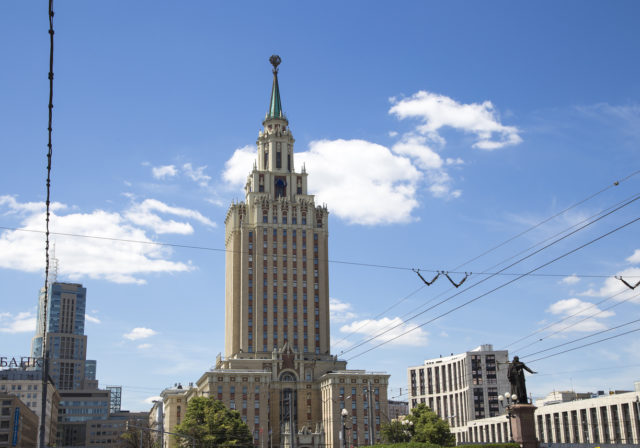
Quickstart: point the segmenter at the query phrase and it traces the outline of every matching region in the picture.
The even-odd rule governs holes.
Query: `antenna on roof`
[[[59,261],[56,257],[55,252],[55,241],[52,246],[52,253],[50,261],[51,261],[50,271],[50,284],[55,283],[57,282],[57,278],[59,265]]]

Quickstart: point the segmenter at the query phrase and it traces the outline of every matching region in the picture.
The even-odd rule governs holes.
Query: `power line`
[[[636,329],[632,330],[612,336],[576,347],[572,348],[553,354],[532,360],[527,362],[531,363],[535,362],[560,355],[568,352],[577,350],[586,347],[590,346],[613,339],[624,336],[628,334],[640,331],[640,327]]]
[[[523,250],[499,262],[477,274],[478,275],[490,275],[494,274],[507,276],[511,275],[516,276],[521,274],[513,273],[501,273],[487,272],[517,257],[517,256],[527,252],[540,245],[606,212],[640,195],[634,194],[576,223]],[[349,338],[356,332],[368,326],[383,314],[397,306],[404,300],[400,300],[372,319],[367,320],[336,343],[338,344]],[[399,318],[403,318],[423,308],[445,294],[453,290],[453,287],[443,291],[425,303],[408,311]],[[571,276],[582,278],[607,278],[611,275],[597,275],[571,274]],[[564,274],[536,274],[530,276],[553,277],[567,277],[570,275]],[[423,281],[428,284],[433,283],[440,276],[440,271],[431,271],[436,273],[436,277],[430,282]],[[384,331],[395,324],[391,323],[382,328],[380,331]],[[418,270],[418,275],[421,277]]]
[[[45,233],[46,237],[45,246],[45,270],[44,291],[42,315],[42,354],[43,358],[42,387],[42,397],[39,442],[40,446],[45,447],[46,422],[47,408],[48,366],[49,358],[47,344],[47,307],[49,287],[49,266],[50,260],[49,256],[50,218],[51,169],[52,165],[52,152],[53,94],[53,84],[54,74],[53,69],[54,57],[53,0],[49,0],[48,5],[49,29],[48,31],[50,43],[49,50],[49,71],[48,75],[49,83],[48,121],[47,166],[46,189],[46,202]]]
[[[426,285],[423,285],[416,289],[407,295],[397,301],[383,311],[379,313],[371,319],[376,319],[380,317],[390,310],[392,309],[401,303],[407,300],[414,295],[426,287]],[[352,335],[356,333],[363,328],[370,324],[370,320],[368,320],[351,331],[341,339],[334,343],[333,345],[336,346],[347,339]]]
[[[590,200],[615,186],[619,186],[619,184],[640,173],[640,170],[636,170],[622,179],[615,181],[606,187],[573,204],[561,211],[551,216],[521,232],[507,239],[495,246],[472,258],[459,265],[453,269],[458,269],[463,266],[468,264],[501,247],[519,237],[522,236],[572,209]]]
[[[546,339],[552,336],[565,331],[583,322],[607,311],[613,308],[623,304],[634,298],[640,296],[640,293],[635,295],[631,296],[604,309],[592,314],[587,316],[582,319],[576,321],[541,338],[526,345],[513,350],[515,351],[519,351],[541,342]],[[556,323],[559,323],[570,318],[568,317],[573,317],[584,311],[585,309],[577,312],[572,315],[565,318]],[[598,303],[602,303],[620,294],[619,293]],[[591,305],[596,307],[596,304]],[[548,326],[544,328],[550,328]],[[551,324],[552,326],[556,324]]]
[[[640,195],[597,218],[569,233],[559,238],[537,250],[523,257],[498,272],[502,272],[537,254],[551,246],[563,240],[585,228],[603,219],[609,215],[629,205],[639,199]],[[395,325],[391,328],[377,334],[348,349],[343,353],[346,353],[366,343],[383,335],[405,323],[448,301],[457,296],[494,277],[496,275],[491,275],[482,279],[463,290],[456,293],[428,308],[416,314],[407,320]],[[527,275],[529,275],[539,269],[551,263],[547,263],[535,269],[529,271],[504,284],[504,286],[514,282]],[[617,230],[636,221],[634,220],[617,229]],[[587,245],[598,240],[596,239],[587,244]],[[577,250],[585,246],[581,246]]]
[[[505,263],[521,254],[525,253],[534,248],[584,223],[616,207],[625,202],[638,196],[638,193],[636,193],[586,218],[538,242],[501,261],[484,270],[486,271],[490,271]],[[576,277],[584,278],[586,275],[576,275]],[[543,274],[535,274],[538,275],[545,275]]]
[[[101,236],[62,232],[57,232],[49,231],[50,235],[54,235],[120,242],[189,249],[227,253],[248,254],[248,251],[229,250],[227,249],[191,244],[193,245],[165,242],[140,240]],[[328,259],[327,263],[350,265],[354,266],[396,270],[411,271],[416,268],[405,266],[385,265],[342,260]],[[540,274],[533,274],[530,276],[547,277],[563,277],[574,276],[580,278],[605,278],[614,277],[615,274],[594,274],[562,273],[544,273]],[[4,226],[0,226],[0,229],[5,230],[46,234],[46,231],[42,230]],[[497,276],[516,276],[522,274],[516,273],[505,273],[501,271],[489,272],[485,271],[481,272],[473,273],[473,275]],[[430,272],[442,272],[436,269],[426,269],[420,268],[421,271]],[[465,272],[459,271],[445,271],[451,274],[465,274]],[[640,276],[628,275],[627,278],[640,278]],[[271,254],[281,258],[287,255],[279,254]]]
[[[513,283],[529,274],[525,273],[518,277],[492,289],[437,316],[430,320],[400,334],[369,349],[355,355],[348,360],[351,360],[401,337],[438,319],[445,316],[498,290]],[[528,272],[533,272],[547,266],[596,242],[640,220],[640,216],[590,241],[545,263]],[[350,349],[351,350],[369,341],[366,341]],[[441,302],[442,303],[454,297],[454,295]],[[479,282],[466,289],[468,289],[480,283]],[[370,340],[379,337],[379,335],[369,339]]]
[[[635,320],[624,323],[614,327],[595,332],[585,336],[560,344],[541,350],[527,354],[520,358],[526,358],[535,355],[553,350],[557,348],[572,344],[580,341],[586,339],[626,326],[640,321],[640,319],[635,319]]]

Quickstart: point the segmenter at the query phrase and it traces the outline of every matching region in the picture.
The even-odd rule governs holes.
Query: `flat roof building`
[[[447,420],[451,427],[464,426],[469,421],[500,415],[505,412],[498,400],[498,396],[502,391],[511,389],[507,376],[508,351],[504,350],[494,350],[492,344],[484,344],[470,351],[455,355],[425,360],[422,365],[408,368],[409,403],[410,409],[423,402],[442,418]]]

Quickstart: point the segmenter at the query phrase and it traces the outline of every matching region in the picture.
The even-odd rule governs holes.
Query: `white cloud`
[[[96,317],[88,315],[90,314],[85,314],[85,320],[92,323],[100,324],[102,322]]]
[[[131,332],[124,334],[123,337],[127,339],[132,340],[144,339],[152,336],[158,333],[150,328],[141,327],[137,327],[133,329],[132,328]]]
[[[572,285],[578,283],[580,280],[580,278],[575,275],[569,275],[571,276],[564,277],[560,282],[568,285]]]
[[[251,171],[254,161],[257,160],[257,153],[256,148],[248,145],[235,150],[232,156],[225,164],[225,169],[223,173],[224,180],[235,185],[244,187],[248,175]]]
[[[428,333],[421,329],[415,324],[410,324],[404,323],[400,317],[390,318],[386,317],[378,320],[370,319],[359,321],[355,321],[350,324],[341,327],[340,331],[344,333],[357,333],[367,337],[373,336],[392,327],[398,326],[375,340],[381,342],[390,341],[398,336],[398,338],[388,343],[392,345],[417,346],[425,346],[428,341],[427,337]],[[400,335],[408,331],[412,331],[409,333],[400,337]]]
[[[0,332],[5,333],[17,333],[34,332],[36,328],[36,316],[30,312],[21,312],[14,316],[12,313],[5,312],[0,314]]]
[[[573,316],[560,323],[551,326],[549,330],[553,332],[569,332],[573,331],[580,332],[586,332],[599,330],[607,328],[605,324],[597,319],[612,317],[615,313],[611,311],[603,311],[593,304],[576,298],[571,298],[558,301],[552,304],[546,311],[563,317]]]
[[[210,227],[216,227],[215,223],[197,211],[184,208],[170,206],[160,201],[153,199],[147,199],[140,203],[133,204],[125,213],[126,218],[137,225],[152,229],[155,233],[160,234],[172,233],[175,234],[192,234],[194,230],[190,223],[163,219],[155,212],[192,219]]]
[[[443,165],[443,161],[439,154],[437,153],[427,144],[426,137],[412,134],[405,134],[401,140],[392,147],[392,150],[397,154],[410,156],[417,159],[419,167],[423,169],[440,169]]]
[[[604,297],[613,296],[625,290],[632,291],[618,279],[614,277],[609,277],[604,282],[600,289],[595,289],[591,288],[588,290],[581,293],[579,295],[595,297]],[[621,277],[633,286],[640,280],[640,268],[630,267],[617,273],[616,276]],[[618,295],[613,299],[618,300],[623,300],[628,296],[622,295]],[[640,304],[640,298],[634,298],[631,302]]]
[[[152,344],[148,343],[145,343],[138,345],[137,348],[142,350],[151,348],[152,346]]]
[[[516,127],[501,124],[493,105],[489,100],[482,103],[461,104],[446,96],[424,91],[420,91],[409,97],[399,101],[392,99],[392,106],[389,112],[400,119],[409,118],[418,118],[422,120],[423,124],[417,127],[417,131],[431,140],[443,144],[444,140],[437,131],[444,127],[449,127],[476,135],[476,141],[472,146],[480,149],[491,150],[520,143],[522,140]]]
[[[55,213],[51,214],[51,230],[60,233],[97,236],[106,239],[83,238],[60,235],[51,236],[56,243],[56,256],[60,261],[60,273],[72,280],[77,280],[83,277],[106,280],[118,283],[145,283],[141,275],[153,273],[170,273],[190,271],[192,267],[188,264],[168,260],[172,252],[170,248],[149,244],[141,244],[110,240],[115,239],[134,240],[153,243],[144,230],[135,226],[124,216],[119,213],[95,210],[89,213],[69,213],[64,215]],[[37,232],[13,231],[5,231],[0,234],[0,268],[6,268],[29,272],[44,271],[44,234]],[[22,217],[20,224],[21,228],[44,231],[44,205],[40,204],[36,207],[7,200],[8,196],[2,196],[0,204],[9,205],[9,211],[21,213]]]
[[[422,174],[412,165],[409,159],[395,155],[386,147],[362,140],[322,140],[311,142],[309,151],[297,154],[297,160],[305,163],[307,170],[314,173],[309,187],[315,194],[319,203],[331,203],[331,212],[349,222],[368,225],[385,224],[411,221],[411,211],[418,206],[416,195],[416,185]]]
[[[352,307],[350,303],[343,302],[338,299],[334,298],[330,298],[329,302],[330,306],[330,317],[332,322],[344,322],[352,319],[356,317],[356,314],[352,311]]]
[[[487,101],[481,104],[461,104],[445,96],[422,91],[407,99],[399,100],[392,98],[389,113],[400,119],[412,117],[421,119],[422,123],[400,137],[398,141],[389,148],[369,141],[353,139],[322,140],[312,141],[307,151],[296,152],[296,168],[305,163],[310,174],[309,192],[317,196],[317,202],[330,204],[332,214],[352,224],[375,225],[407,222],[413,219],[412,212],[419,206],[418,193],[421,183],[425,183],[427,192],[436,198],[453,199],[461,197],[462,191],[453,187],[454,181],[446,169],[464,165],[464,159],[454,155],[440,155],[446,142],[438,132],[442,127],[450,127],[476,136],[474,147],[485,149],[494,149],[508,145],[514,145],[522,141],[516,127],[501,125],[491,102]],[[257,155],[254,147],[246,146],[236,150],[225,165],[223,180],[236,187],[244,187]],[[391,130],[388,135],[395,138],[399,133]]]
[[[208,186],[209,181],[211,180],[211,176],[205,174],[204,171],[208,166],[202,166],[194,168],[191,163],[185,163],[182,167],[183,171],[189,178],[203,187]]]
[[[416,195],[416,185],[422,176],[408,158],[395,155],[386,147],[362,140],[323,140],[311,142],[309,151],[296,153],[296,165],[300,166],[304,163],[308,171],[314,174],[309,186],[310,192],[316,195],[317,203],[327,203],[331,205],[331,212],[348,222],[368,225],[385,224],[411,221],[411,211],[418,206]],[[225,166],[224,179],[243,187],[256,157],[256,151],[247,146],[236,150]]]
[[[159,179],[163,179],[169,177],[173,177],[177,175],[178,171],[174,165],[165,165],[163,166],[152,167],[152,174],[154,178]]]
[[[144,403],[151,405],[153,405],[153,402],[162,400],[162,397],[160,396],[151,396],[144,399]]]
[[[636,249],[632,255],[625,260],[629,262],[630,263],[636,264],[640,263],[640,249]]]

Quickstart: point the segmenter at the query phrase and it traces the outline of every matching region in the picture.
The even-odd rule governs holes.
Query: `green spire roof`
[[[276,55],[272,55],[270,61],[273,66],[273,76],[274,74],[271,96],[270,103],[267,115],[267,118],[284,118],[281,102],[278,81],[277,75],[278,71],[278,66],[281,62],[281,58]]]

